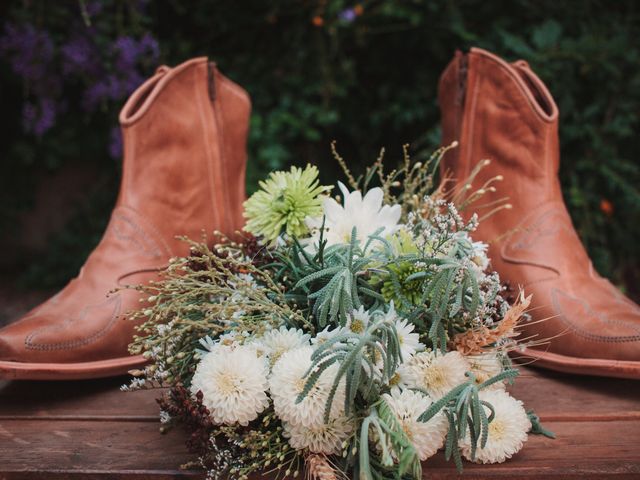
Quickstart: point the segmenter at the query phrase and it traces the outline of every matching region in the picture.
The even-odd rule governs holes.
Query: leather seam
[[[461,137],[470,138],[473,138],[473,135],[475,127],[475,116],[477,105],[477,97],[479,89],[479,85],[483,78],[484,77],[476,75],[473,84],[471,94],[467,96],[463,110],[461,132]],[[466,148],[464,165],[466,170],[463,178],[467,178],[471,171],[471,153],[473,150],[474,145],[468,145]],[[467,142],[460,138],[459,141],[464,146]],[[469,108],[467,112],[466,105],[468,101]],[[467,87],[469,84],[467,76]]]
[[[127,205],[122,205],[117,207],[113,214],[115,214],[119,208],[130,211],[137,217],[145,223],[144,227],[140,226],[140,224],[133,219],[129,219],[132,224],[142,233],[144,238],[152,240],[156,243],[160,243],[160,246],[164,248],[164,254],[170,257],[173,253],[168,243],[164,240],[163,236],[153,222],[149,220],[135,209]],[[152,236],[148,234],[145,227],[149,228],[152,232]],[[161,257],[163,252],[161,252],[155,257]]]
[[[118,219],[130,225],[134,230],[134,235],[127,235],[126,232],[120,230],[117,224],[114,223],[113,230],[117,238],[128,242],[141,254],[148,257],[157,258],[161,256],[161,251],[155,240],[151,237],[132,219],[124,215],[120,214],[114,212],[114,218]],[[145,247],[145,243],[151,244],[151,252]],[[137,237],[142,236],[142,241]]]
[[[122,298],[118,295],[116,298],[116,304],[110,320],[102,329],[87,337],[80,339],[67,342],[49,343],[37,343],[33,342],[33,337],[52,326],[46,326],[30,333],[25,339],[25,347],[30,350],[50,351],[55,350],[68,350],[80,347],[93,343],[106,335],[116,321],[119,315],[122,303]],[[58,325],[58,329],[67,324],[83,320],[86,315],[89,307],[85,307],[77,319],[68,317],[65,321]],[[108,300],[102,304],[110,302]]]
[[[212,147],[209,136],[207,134],[207,128],[210,123],[214,123],[213,128],[215,136],[220,136],[215,122],[207,122],[207,116],[203,109],[203,99],[200,90],[200,85],[196,78],[193,83],[194,92],[197,99],[198,110],[204,143],[205,147],[206,157],[205,161],[209,187],[210,202],[213,220],[215,225],[220,225],[220,218],[219,211],[216,200],[216,188],[213,167],[215,160]],[[206,103],[210,105],[210,109],[214,110],[213,102],[207,97]]]
[[[579,327],[569,320],[566,315],[563,313],[560,316],[562,322],[566,325],[577,335],[591,341],[610,343],[623,343],[640,341],[640,334],[624,336],[614,336],[608,337],[590,333]],[[617,320],[612,320],[596,315],[588,304],[582,300],[569,296],[580,303],[602,322],[609,325],[614,325],[628,327],[629,323]],[[555,311],[563,312],[563,310],[558,302],[558,293],[563,293],[556,289],[552,289],[552,301]]]

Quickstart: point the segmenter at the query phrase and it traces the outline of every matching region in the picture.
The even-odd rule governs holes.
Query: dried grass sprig
[[[274,282],[267,270],[255,266],[250,258],[243,255],[240,245],[229,243],[222,247],[209,248],[205,242],[196,242],[183,238],[190,246],[190,256],[172,259],[168,267],[161,275],[160,280],[146,285],[132,287],[144,294],[147,306],[128,315],[133,320],[144,319],[137,329],[138,333],[130,347],[131,354],[143,354],[154,361],[165,372],[167,382],[176,378],[186,380],[193,367],[195,351],[199,340],[205,336],[215,337],[229,329],[229,324],[233,322],[235,330],[244,331],[258,335],[282,325],[310,328],[308,320],[295,306],[285,301],[283,288]]]
[[[506,313],[503,319],[494,328],[490,328],[484,325],[480,328],[469,330],[463,333],[456,335],[453,340],[454,348],[464,355],[474,355],[484,353],[489,346],[494,344],[499,340],[514,338],[520,334],[516,330],[516,326],[530,304],[532,296],[525,297],[521,291],[518,300]]]
[[[409,212],[418,211],[422,208],[425,198],[443,195],[442,187],[434,188],[435,177],[442,157],[450,150],[457,147],[457,141],[450,145],[439,148],[424,162],[414,162],[411,158],[408,144],[403,145],[403,158],[400,163],[400,167],[392,170],[386,174],[384,170],[384,164],[385,148],[381,149],[376,161],[370,166],[366,168],[365,173],[356,179],[335,147],[335,141],[331,145],[333,156],[339,164],[348,180],[349,185],[354,189],[359,189],[366,192],[375,176],[383,193],[384,204],[398,204],[402,206],[402,220],[406,222]]]
[[[305,458],[306,474],[306,480],[345,480],[348,478],[339,469],[334,467],[326,455],[322,454],[312,453]]]

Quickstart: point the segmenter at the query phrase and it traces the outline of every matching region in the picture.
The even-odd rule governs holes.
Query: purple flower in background
[[[0,54],[7,59],[14,73],[22,77],[29,93],[34,99],[25,103],[23,107],[23,128],[39,137],[54,126],[59,108],[55,100],[62,87],[62,82],[59,76],[55,74],[53,63],[55,51],[53,41],[47,32],[38,30],[31,24],[16,25],[7,23],[0,41]]]
[[[349,8],[344,10],[338,15],[341,20],[351,23],[352,22],[356,19],[357,15],[357,14],[354,8]]]
[[[86,3],[86,10],[87,14],[91,17],[95,16],[101,13],[103,8],[103,2],[100,0],[95,0],[87,2]]]
[[[83,35],[73,35],[69,41],[62,45],[61,49],[62,63],[62,67],[64,75],[76,74],[95,77],[100,75],[102,71],[101,65],[99,61],[99,53],[91,40]]]
[[[37,119],[38,113],[36,106],[30,102],[26,102],[23,106],[22,113],[22,117],[23,127],[25,131],[29,131]]]
[[[85,110],[90,112],[96,109],[108,96],[108,87],[107,83],[103,80],[99,80],[91,85],[84,91],[82,99],[82,105]]]
[[[155,63],[159,56],[159,49],[157,41],[147,32],[139,41],[129,36],[123,36],[118,38],[114,44],[114,50],[117,54],[115,62],[116,67],[121,73],[134,68],[142,60],[146,60]]]
[[[151,34],[147,32],[141,39],[139,45],[143,54],[147,56],[153,63],[157,62],[159,58],[159,45],[157,41]]]
[[[58,110],[56,102],[50,98],[40,98],[37,105],[30,102],[26,102],[23,107],[23,127],[26,132],[32,133],[38,137],[40,137],[54,126]]]
[[[37,82],[47,77],[48,68],[53,59],[54,51],[53,41],[47,32],[36,30],[31,24],[17,25],[6,23],[4,34],[0,39],[0,54],[8,59],[14,72],[29,82]]]
[[[111,53],[114,59],[114,71],[96,76],[95,82],[88,86],[83,95],[82,104],[86,111],[93,111],[104,101],[120,101],[132,93],[145,79],[139,71],[140,65],[155,64],[159,57],[159,47],[157,41],[148,33],[138,40],[130,36],[119,37],[112,46]]]
[[[20,24],[6,23],[0,37],[0,56],[7,60],[13,72],[24,80],[26,94],[22,114],[22,120],[24,131],[40,137],[54,126],[66,105],[63,89],[79,93],[81,107],[89,113],[94,112],[100,107],[108,107],[121,102],[143,82],[145,70],[150,69],[159,61],[159,46],[157,41],[149,32],[139,37],[123,35],[111,40],[105,37],[102,31],[84,23],[79,16],[69,24],[67,35],[57,46],[47,31],[40,29],[29,23]],[[119,129],[115,129],[110,135],[109,151],[112,157],[121,156],[121,141]],[[98,1],[86,1],[84,14],[90,17],[101,14],[104,5]],[[140,0],[134,8],[140,11],[147,5],[148,0]]]
[[[40,103],[40,115],[33,125],[33,132],[36,136],[40,137],[48,130],[54,126],[57,112],[56,104],[51,98],[41,98]]]
[[[118,53],[115,61],[115,65],[118,70],[127,70],[134,67],[137,61],[139,53],[138,42],[130,36],[124,36],[117,38],[114,44],[114,51]]]
[[[109,152],[110,156],[114,159],[119,159],[122,155],[122,151],[123,147],[121,131],[119,127],[112,128],[110,133]]]

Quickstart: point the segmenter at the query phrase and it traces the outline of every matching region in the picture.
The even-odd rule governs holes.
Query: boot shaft
[[[442,172],[448,171],[458,182],[466,179],[473,169],[481,160],[490,159],[492,166],[481,171],[474,185],[478,189],[498,172],[515,185],[510,186],[509,191],[519,196],[511,201],[526,201],[527,194],[535,190],[535,204],[555,197],[559,191],[557,176],[559,164],[558,125],[558,109],[547,88],[523,60],[510,64],[489,52],[475,48],[466,54],[458,51],[440,78],[439,89],[439,102],[442,116],[443,144],[447,145],[457,139],[459,146],[448,153],[443,161]],[[543,191],[547,198],[539,197]]]
[[[251,103],[246,92],[221,74],[214,65],[203,57],[188,61],[174,68],[162,67],[131,96],[120,113],[120,118],[124,147],[123,173],[118,205],[132,209],[154,225],[162,237],[171,239],[178,234],[199,238],[202,231],[209,233],[216,229],[230,235],[242,227],[242,202],[245,196],[246,143]],[[170,250],[174,252],[183,250],[181,242],[171,241]]]
[[[590,265],[589,259],[576,234],[563,200],[558,174],[559,164],[558,109],[547,88],[524,61],[509,63],[484,50],[474,48],[467,54],[458,52],[441,77],[439,88],[439,101],[442,115],[443,143],[447,145],[457,139],[459,146],[445,154],[440,171],[451,178],[457,190],[462,189],[471,172],[484,159],[491,161],[474,178],[468,193],[482,189],[486,192],[468,209],[479,214],[481,222],[473,238],[489,243],[489,252],[494,269],[510,273],[504,277],[521,285],[546,279],[560,271],[570,273],[576,271],[575,265]],[[542,268],[532,270],[517,266],[535,264]],[[490,218],[482,221],[483,216],[493,212]],[[504,181],[495,181],[496,177],[502,177]]]

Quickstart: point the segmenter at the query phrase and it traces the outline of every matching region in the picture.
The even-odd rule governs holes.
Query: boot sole
[[[0,379],[9,380],[76,380],[101,378],[125,375],[132,369],[142,367],[148,361],[142,355],[134,356],[89,362],[77,363],[28,363],[5,361],[0,361]]]
[[[566,356],[554,353],[526,348],[522,351],[513,352],[518,358],[514,360],[518,363],[526,363],[534,367],[539,367],[566,373],[630,379],[640,379],[640,361],[623,361],[600,359],[591,359]]]

